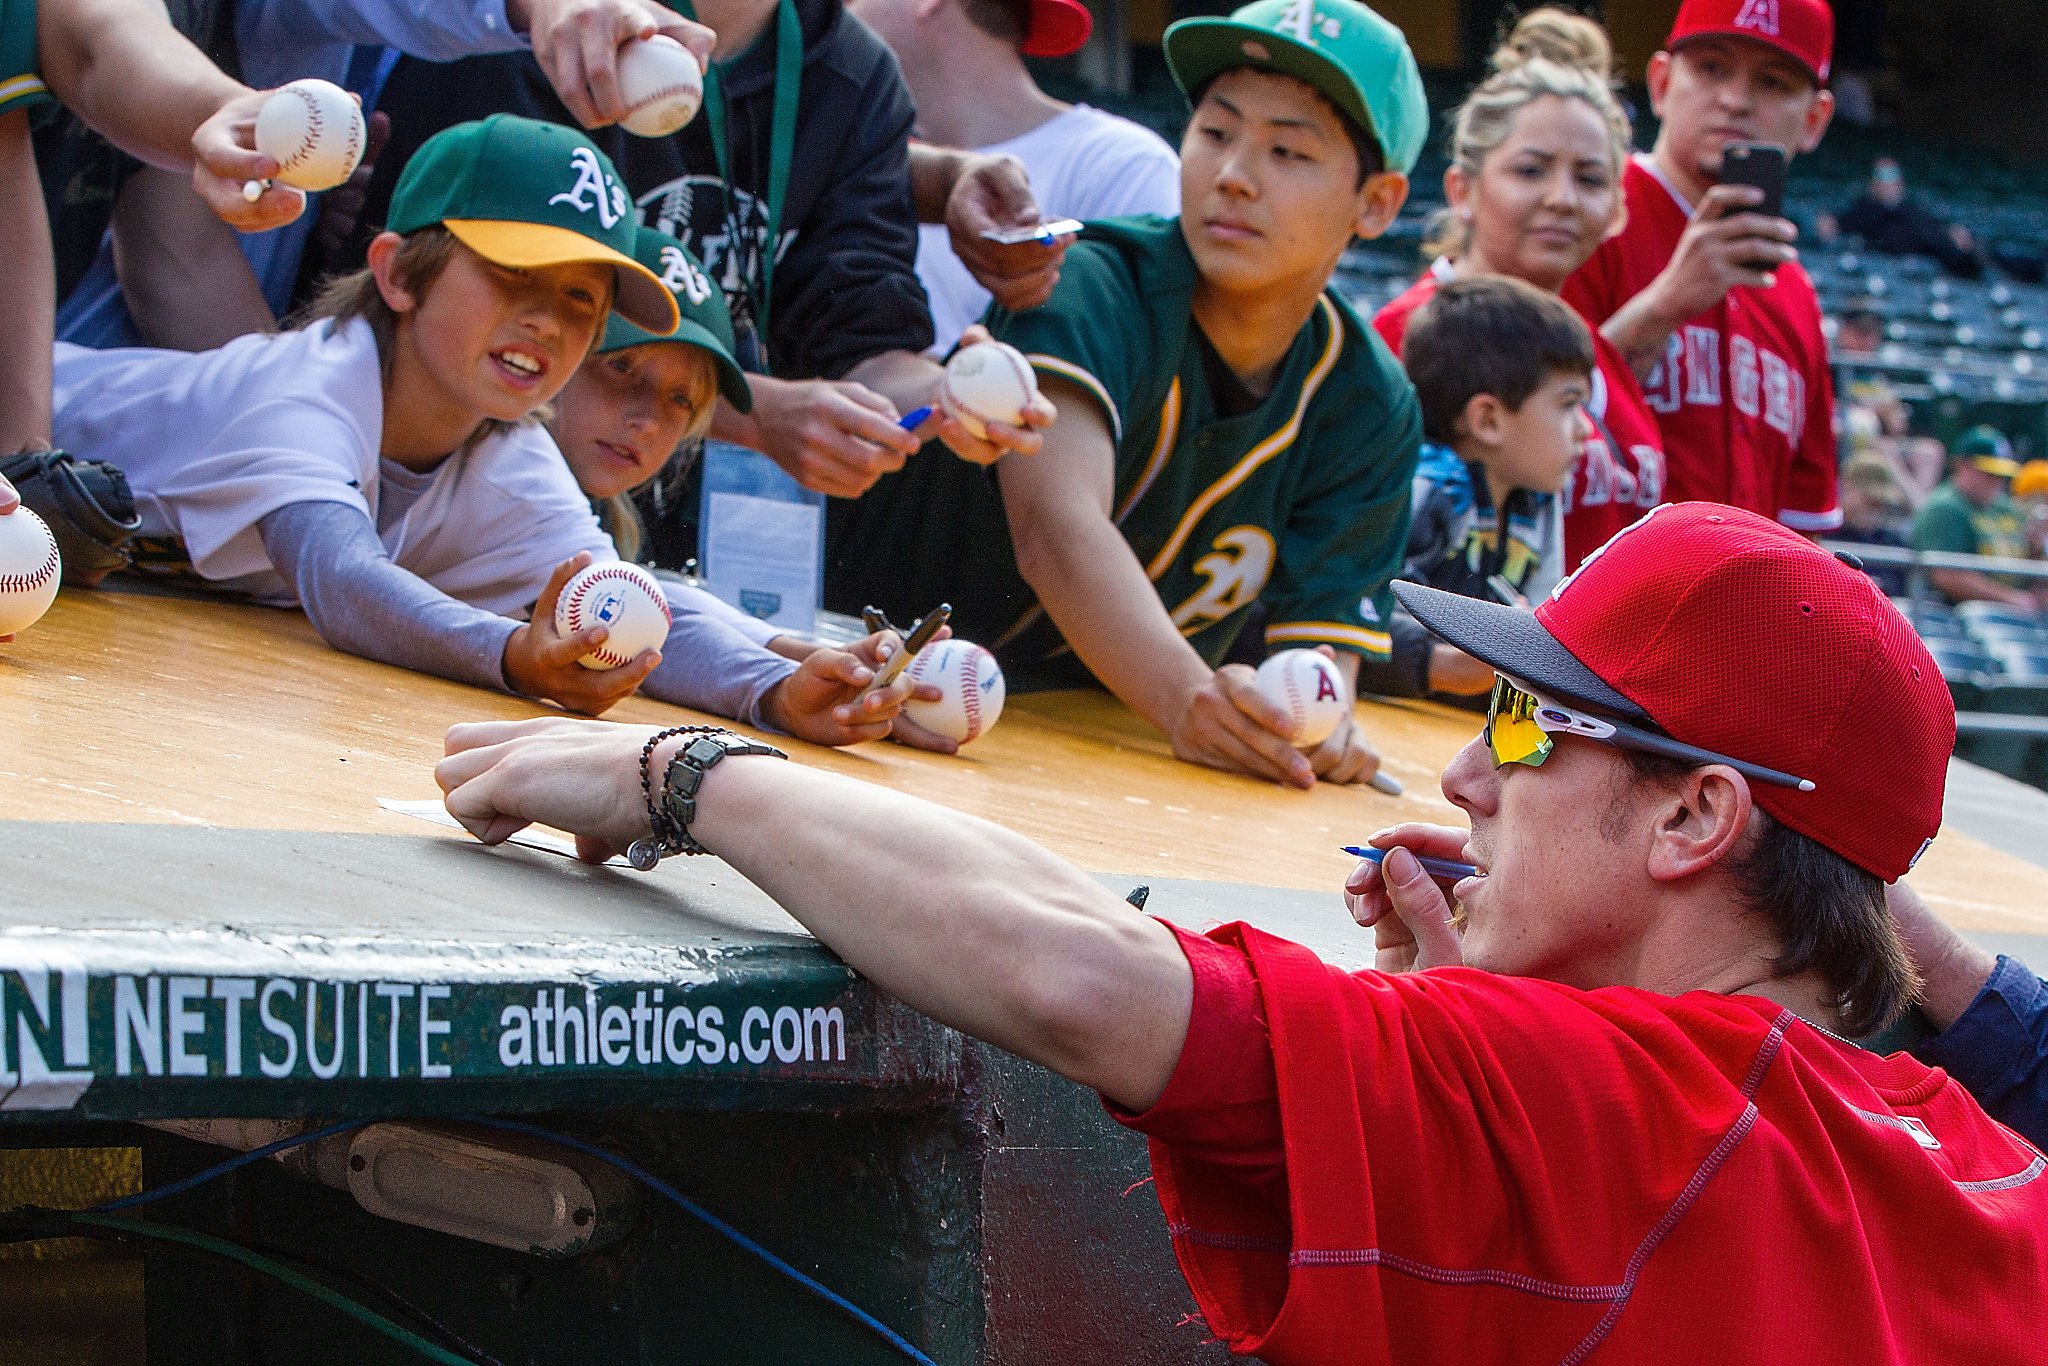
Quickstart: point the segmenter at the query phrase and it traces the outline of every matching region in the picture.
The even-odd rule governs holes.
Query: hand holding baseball
[[[256,123],[269,92],[246,91],[223,104],[218,111],[195,131],[192,141],[194,155],[193,184],[195,192],[226,223],[244,232],[268,231],[294,221],[305,208],[305,193],[272,180],[282,168],[276,160],[256,149]],[[245,196],[245,185],[257,182],[260,193],[253,200]]]
[[[1292,745],[1293,717],[1261,693],[1251,668],[1233,663],[1215,671],[1188,701],[1169,736],[1175,755],[1183,760],[1301,788],[1313,787],[1316,779],[1310,759]]]
[[[570,577],[590,565],[592,558],[586,551],[557,567],[540,594],[531,619],[514,631],[505,646],[502,665],[507,684],[516,692],[529,697],[550,699],[569,710],[597,716],[633,692],[661,661],[658,649],[644,649],[629,663],[618,668],[590,669],[580,662],[604,644],[610,633],[604,625],[593,625],[567,635],[556,628],[556,608]]]
[[[1011,454],[1036,455],[1043,447],[1042,432],[1057,420],[1057,410],[1038,390],[1028,364],[1023,365],[1026,378],[1001,401],[1001,417],[1015,415],[1015,422],[1000,421],[993,406],[986,416],[964,413],[948,406],[946,397],[949,374],[943,373],[934,394],[933,415],[919,430],[921,435],[938,437],[960,458],[985,466]],[[983,326],[976,324],[964,330],[954,360],[979,347],[999,346]],[[979,373],[992,383],[1004,372],[993,365]],[[1011,356],[1018,356],[1014,349],[1002,346]]]
[[[507,0],[506,15],[513,30],[527,32],[537,61],[570,114],[587,128],[626,120],[632,105],[621,90],[620,55],[626,45],[659,34],[681,45],[701,68],[710,61],[717,34],[703,25],[686,19],[657,0]]]
[[[914,683],[905,673],[887,687],[870,693],[865,690],[875,677],[875,669],[863,661],[862,650],[871,658],[877,653],[874,636],[848,650],[824,648],[807,655],[795,672],[771,689],[763,701],[764,719],[775,729],[821,745],[838,746],[887,737],[905,699],[910,696]]]

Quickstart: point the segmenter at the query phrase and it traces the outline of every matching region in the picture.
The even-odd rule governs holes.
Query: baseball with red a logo
[[[610,633],[603,644],[577,662],[595,671],[625,666],[646,649],[662,647],[673,619],[660,583],[642,566],[625,562],[594,563],[572,576],[557,599],[554,617],[557,630],[567,637],[592,626],[604,626]]]
[[[1344,678],[1333,661],[1315,649],[1294,649],[1278,652],[1264,661],[1255,672],[1255,684],[1260,693],[1292,717],[1292,730],[1288,738],[1296,747],[1308,750],[1333,734],[1351,708],[1352,700]]]

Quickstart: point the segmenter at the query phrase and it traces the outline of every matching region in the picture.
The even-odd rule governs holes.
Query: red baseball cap
[[[1556,700],[1660,730],[1689,745],[1811,780],[1810,792],[1753,781],[1752,798],[1777,819],[1888,882],[1908,871],[1940,827],[1948,757],[1956,735],[1954,706],[1938,667],[1903,615],[1866,575],[1777,523],[1719,503],[1661,505],[1600,547],[1533,612],[1406,583],[1393,585],[1402,604],[1432,633]]]
[[[1683,0],[1665,47],[1675,51],[1682,42],[1693,38],[1712,35],[1746,38],[1766,43],[1799,61],[1813,76],[1817,84],[1826,84],[1830,73],[1834,30],[1833,12],[1827,0]]]
[[[1028,28],[1019,50],[1023,55],[1037,57],[1057,57],[1069,55],[1084,45],[1092,31],[1092,15],[1079,0],[1028,0]]]

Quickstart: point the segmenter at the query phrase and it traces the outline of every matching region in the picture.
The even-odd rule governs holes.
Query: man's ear
[[[1504,443],[1506,423],[1511,415],[1506,405],[1495,395],[1477,392],[1469,398],[1457,418],[1454,429],[1460,435],[1487,446],[1497,448]]]
[[[1801,144],[1797,151],[1802,154],[1813,152],[1819,145],[1830,123],[1835,107],[1835,98],[1831,90],[1823,88],[1817,90],[1802,125]]]
[[[1691,770],[1668,789],[1668,797],[1661,808],[1650,851],[1648,873],[1657,881],[1674,882],[1709,870],[1735,852],[1748,831],[1755,808],[1748,781],[1731,767],[1715,764]]]
[[[1660,50],[1652,55],[1649,61],[1646,74],[1646,83],[1653,115],[1661,120],[1664,112],[1663,108],[1670,81],[1673,57],[1671,53]]]
[[[398,283],[395,277],[395,260],[404,238],[395,232],[385,231],[376,235],[367,246],[367,263],[384,303],[396,314],[406,314],[418,307],[418,297]]]
[[[1359,189],[1353,235],[1358,238],[1373,239],[1385,233],[1398,216],[1408,194],[1409,180],[1403,173],[1383,172],[1369,177]]]

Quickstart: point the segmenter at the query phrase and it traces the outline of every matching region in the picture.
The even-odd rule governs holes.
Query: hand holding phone
[[[1033,241],[1040,241],[1049,244],[1057,237],[1080,232],[1083,226],[1080,221],[1068,218],[1021,227],[988,229],[979,234],[983,239],[1002,245],[1012,245]]]
[[[1789,158],[1785,148],[1776,144],[1753,142],[1732,142],[1724,148],[1720,180],[1722,184],[1746,185],[1759,189],[1763,195],[1762,202],[1739,211],[1759,213],[1769,217],[1782,219]]]

